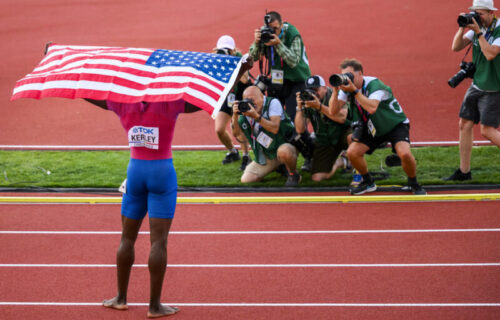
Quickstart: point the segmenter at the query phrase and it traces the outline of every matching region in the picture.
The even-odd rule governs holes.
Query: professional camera
[[[305,157],[303,158],[312,158],[314,151],[314,143],[310,136],[307,132],[300,134],[293,130],[291,134],[287,137],[287,141],[291,144],[296,147],[299,152]]]
[[[342,85],[348,85],[349,83],[348,79],[351,79],[349,80],[354,81],[354,75],[350,72],[343,74],[334,74],[330,76],[329,81],[332,86],[336,87]]]
[[[260,74],[262,75],[257,76],[257,77],[255,80],[254,85],[258,87],[263,93],[272,85],[272,80],[264,75]]]
[[[315,98],[316,94],[313,90],[309,89],[304,89],[306,90],[302,90],[299,94],[301,100],[304,101],[313,101]]]
[[[473,62],[468,62],[462,61],[460,65],[460,70],[448,80],[448,83],[450,87],[454,88],[458,85],[466,78],[473,78],[475,71],[475,66]]]
[[[267,14],[264,17],[264,21],[265,25],[261,27],[260,31],[261,33],[261,37],[260,42],[263,44],[268,42],[272,40],[273,39],[274,29],[270,27],[269,26],[269,25],[271,21],[271,16]]]
[[[473,19],[472,21],[473,17],[479,25],[481,22],[479,15],[477,12],[470,12],[469,14],[459,15],[457,19],[457,20],[459,27],[465,27],[470,24],[473,24]]]
[[[230,55],[229,49],[227,48],[219,48],[218,50],[217,48],[216,54],[229,55]]]
[[[254,106],[252,100],[248,99],[244,99],[236,102],[238,102],[238,110],[240,114],[241,114],[250,110],[252,106],[253,108]]]

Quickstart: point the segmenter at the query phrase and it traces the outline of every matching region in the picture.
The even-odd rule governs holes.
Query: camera
[[[330,84],[335,87],[342,85],[348,85],[349,83],[349,79],[352,81],[354,81],[354,75],[350,72],[343,74],[334,74],[330,76],[329,81]]]
[[[481,23],[480,18],[477,12],[470,12],[469,14],[459,15],[457,19],[457,20],[459,27],[465,27],[470,24],[473,24],[473,19],[472,21],[473,17],[479,25]]]
[[[248,99],[244,99],[236,102],[238,102],[238,110],[240,114],[241,114],[250,110],[252,106],[253,108],[254,106],[252,100]]]
[[[229,55],[230,55],[229,49],[227,48],[219,48],[218,50],[217,48],[216,54]]]
[[[267,43],[273,39],[274,29],[270,27],[269,26],[269,25],[271,21],[271,16],[267,14],[264,17],[264,21],[265,25],[261,27],[260,31],[261,33],[261,38],[260,40],[261,44]]]
[[[474,76],[475,70],[475,66],[473,62],[468,62],[462,61],[460,65],[460,70],[448,80],[448,83],[450,87],[454,88],[458,85],[466,78],[471,78]]]
[[[313,90],[309,89],[305,89],[299,93],[300,99],[303,101],[313,101],[315,98],[316,94]]]
[[[262,75],[257,76],[257,77],[255,80],[254,85],[258,87],[263,93],[271,86],[272,82],[272,80],[264,75],[260,74]]]

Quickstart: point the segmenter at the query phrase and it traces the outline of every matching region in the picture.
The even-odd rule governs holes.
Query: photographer
[[[296,94],[297,106],[295,121],[296,129],[297,133],[302,134],[306,129],[306,119],[310,119],[316,138],[314,144],[314,149],[312,159],[312,180],[317,182],[323,180],[331,178],[337,169],[344,166],[344,162],[342,158],[338,158],[340,153],[347,148],[351,133],[349,120],[347,120],[348,112],[347,105],[344,105],[336,115],[330,115],[328,104],[333,92],[333,90],[325,85],[324,79],[320,75],[315,75],[308,78],[305,83],[305,90]]]
[[[304,45],[299,32],[293,25],[287,22],[283,23],[279,13],[273,11],[266,14],[265,18],[266,26],[263,27],[263,33],[260,29],[256,29],[254,33],[254,42],[251,46],[249,52],[255,61],[260,60],[261,64],[264,58],[268,60],[269,64],[271,79],[271,84],[267,91],[268,96],[276,97],[280,100],[281,104],[285,106],[286,111],[292,121],[295,119],[296,105],[295,93],[304,89],[304,81],[311,75],[310,71]]]
[[[237,149],[233,146],[233,139],[227,130],[227,126],[231,120],[232,114],[232,106],[235,100],[241,100],[243,90],[250,85],[252,85],[247,72],[245,72],[233,89],[228,95],[215,119],[215,130],[218,137],[222,144],[226,147],[228,151],[225,157],[222,161],[222,164],[228,164],[241,159]],[[236,56],[243,56],[236,48],[234,39],[228,35],[223,35],[218,39],[216,48],[212,49],[214,53]],[[240,170],[243,171],[250,161],[249,152],[249,147],[248,143],[243,135],[235,137],[240,143],[243,154]]]
[[[416,176],[416,162],[410,150],[409,129],[409,121],[398,102],[393,96],[392,89],[377,78],[363,75],[363,68],[360,62],[354,59],[346,59],[339,65],[343,76],[335,75],[330,78],[330,83],[341,90],[335,89],[329,104],[329,110],[332,115],[338,114],[347,102],[353,114],[353,119],[357,120],[352,135],[352,143],[348,146],[347,155],[354,168],[362,175],[363,179],[359,185],[351,188],[350,193],[355,195],[376,191],[376,186],[364,158],[365,153],[371,154],[378,146],[385,142],[390,142],[393,149],[401,160],[403,169],[408,177],[408,187],[403,188],[410,190],[415,194],[421,195],[426,194],[425,190],[418,184]],[[336,83],[332,83],[335,77],[341,81]]]
[[[264,96],[260,89],[255,86],[249,86],[243,93],[244,100],[235,102],[233,106],[233,116],[232,120],[234,124],[233,133],[236,135],[243,133],[251,145],[254,155],[254,160],[246,168],[241,178],[242,183],[258,182],[268,174],[274,171],[282,164],[286,166],[288,173],[288,177],[285,186],[295,186],[300,182],[301,176],[296,172],[297,149],[287,141],[286,137],[290,136],[294,130],[293,124],[284,111],[280,103],[277,99],[271,98]]]
[[[494,14],[495,9],[492,0],[473,0],[473,6],[469,8],[473,14],[460,14],[458,21],[460,26],[453,39],[452,50],[459,51],[472,44],[472,61],[475,68],[475,74],[467,76],[473,77],[473,82],[465,94],[459,114],[459,133],[460,167],[450,176],[443,180],[471,180],[471,155],[473,140],[473,124],[481,123],[480,128],[482,136],[488,139],[495,145],[500,148],[500,132],[496,131],[500,123],[500,59],[498,55],[500,51],[500,23]],[[465,33],[466,28],[470,30]],[[465,20],[466,25],[462,24]]]

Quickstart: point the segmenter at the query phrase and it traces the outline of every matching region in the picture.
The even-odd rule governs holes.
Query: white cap
[[[319,75],[313,75],[306,80],[306,84],[305,85],[307,89],[312,89],[320,87],[325,86],[325,82],[323,78]]]
[[[235,48],[235,42],[233,38],[231,36],[227,35],[224,35],[220,37],[217,42],[217,49],[222,49],[224,48],[234,50]]]
[[[473,11],[476,10],[489,10],[494,11],[498,10],[498,9],[494,7],[493,0],[474,0],[473,3],[473,4],[470,8],[469,6],[469,10]]]

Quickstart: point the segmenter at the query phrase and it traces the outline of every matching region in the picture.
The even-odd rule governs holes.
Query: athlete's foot
[[[157,318],[172,315],[177,313],[178,311],[179,313],[179,309],[180,308],[161,305],[160,305],[158,309],[154,310],[150,309],[147,314],[147,317],[150,318]]]
[[[125,303],[119,301],[117,296],[113,298],[108,300],[104,300],[102,304],[104,307],[111,308],[118,310],[127,310],[128,308],[128,306],[125,301]]]

